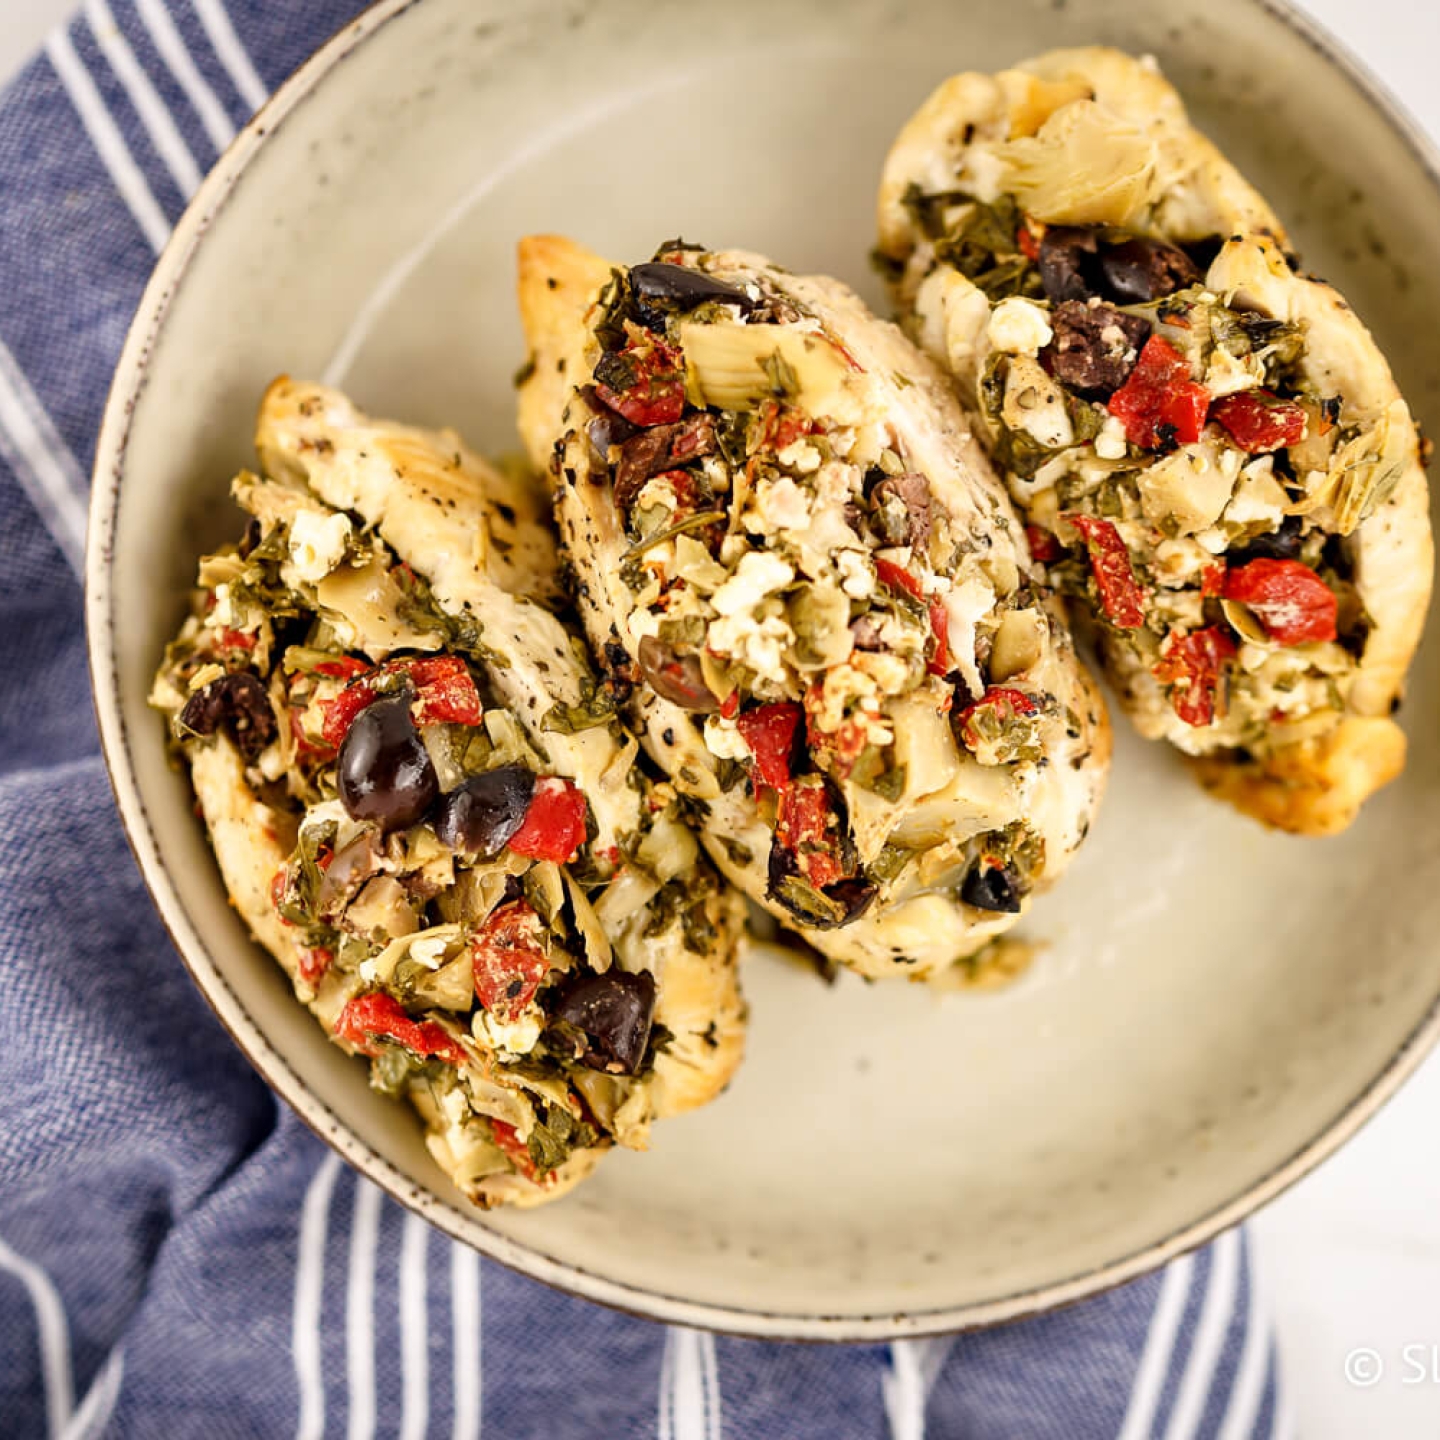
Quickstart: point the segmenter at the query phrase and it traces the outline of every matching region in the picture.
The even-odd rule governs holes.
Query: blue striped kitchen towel
[[[0,1436],[29,1437],[478,1437],[832,1440],[849,1436],[984,1440],[1241,1440],[1287,1434],[1272,1337],[1238,1233],[1156,1275],[1053,1316],[982,1335],[872,1347],[806,1349],[713,1337],[614,1314],[539,1287],[444,1239],[347,1169],[278,1104],[219,1029],[168,943],[125,848],[98,753],[87,689],[79,579],[88,471],[107,382],[151,264],[200,176],[270,89],[359,7],[350,0],[89,0],[0,101],[0,883]]]

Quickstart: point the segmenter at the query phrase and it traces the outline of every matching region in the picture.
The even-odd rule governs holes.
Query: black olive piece
[[[526,766],[517,763],[502,766],[470,777],[439,800],[433,820],[434,829],[439,839],[453,850],[486,857],[497,855],[522,825],[533,795],[536,777]]]
[[[919,473],[907,472],[899,475],[887,476],[876,483],[869,495],[874,515],[873,524],[879,537],[892,545],[910,545],[922,547],[928,543],[931,529],[931,493],[928,481]]]
[[[662,262],[650,262],[630,268],[629,278],[634,298],[636,318],[650,330],[662,330],[670,313],[692,310],[703,304],[713,302],[736,306],[746,315],[755,308],[755,303],[743,290],[714,278],[701,270]]]
[[[609,452],[612,447],[622,446],[637,432],[637,427],[620,415],[603,408],[601,413],[587,424],[586,433],[593,450],[596,463],[603,466],[609,463]],[[603,404],[597,398],[594,403],[599,407]]]
[[[1144,318],[1129,315],[1107,304],[1069,300],[1056,305],[1050,317],[1053,338],[1040,354],[1041,364],[1058,382],[1085,398],[1104,399],[1125,383],[1150,332],[1150,324]]]
[[[1098,231],[1088,227],[1052,226],[1046,230],[1039,247],[1038,266],[1046,296],[1053,302],[1065,300],[1083,300],[1098,291]]]
[[[1302,544],[1302,532],[1303,524],[1301,516],[1286,516],[1275,531],[1254,537],[1243,546],[1236,549],[1227,556],[1227,564],[1233,568],[1258,558],[1283,559],[1293,559],[1299,554]]]
[[[322,875],[316,896],[316,910],[319,918],[329,923],[335,922],[349,903],[359,892],[368,880],[379,871],[382,857],[375,833],[365,829],[335,853]]]
[[[683,467],[713,452],[717,442],[713,417],[700,412],[680,421],[643,430],[624,439],[613,483],[614,500],[622,515],[626,515],[646,481],[662,471]]]
[[[247,760],[253,760],[276,735],[276,724],[264,683],[252,671],[235,671],[220,677],[201,688],[189,698],[179,716],[180,727],[198,736],[209,736],[222,726]]]
[[[968,874],[962,883],[960,897],[964,903],[978,909],[1009,914],[1019,913],[1021,906],[1021,891],[1013,874],[1006,868],[989,866],[983,863]]]
[[[643,1062],[651,1033],[656,994],[655,978],[649,971],[625,972],[614,966],[602,975],[585,974],[566,983],[553,1013],[554,1019],[577,1029],[589,1042],[580,1059],[587,1067],[612,1073],[635,1075]]]
[[[439,789],[435,768],[410,714],[410,695],[402,694],[373,702],[354,719],[341,744],[337,764],[337,786],[342,804],[352,819],[377,822],[383,831],[403,829],[420,822],[436,798]]]
[[[1207,272],[1225,243],[1223,237],[1216,235],[1198,240],[1183,242],[1182,247],[1200,274]]]
[[[772,840],[767,866],[767,898],[779,905],[798,922],[812,929],[828,930],[840,928],[853,922],[866,912],[878,893],[878,887],[874,882],[859,876],[841,880],[823,889],[815,889],[801,874],[797,857],[782,845],[777,835]]]
[[[1100,256],[1100,273],[1106,295],[1122,304],[1138,304],[1163,297],[1197,282],[1201,278],[1195,265],[1183,250],[1159,241],[1137,237],[1102,249]]]
[[[720,701],[709,688],[698,656],[680,653],[655,636],[645,636],[640,642],[637,655],[640,670],[653,690],[662,698],[690,711],[707,712],[719,709]]]

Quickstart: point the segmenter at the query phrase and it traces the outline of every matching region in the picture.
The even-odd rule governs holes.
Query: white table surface
[[[1345,1150],[1258,1216],[1253,1226],[1262,1274],[1275,1314],[1300,1436],[1305,1440],[1440,1440],[1440,1098],[1440,1054],[1434,1055],[1389,1106]],[[1440,7],[1435,0],[1299,0],[1303,7],[1349,45],[1440,140]],[[0,0],[0,83],[38,46],[50,27],[75,8],[71,0]]]

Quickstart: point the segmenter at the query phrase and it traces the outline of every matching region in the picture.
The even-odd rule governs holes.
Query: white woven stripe
[[[482,1371],[481,1286],[479,1257],[472,1249],[458,1242],[451,1243],[452,1366],[454,1415],[453,1440],[478,1440],[481,1429],[482,1398],[481,1375]]]
[[[62,1440],[98,1440],[107,1427],[119,1396],[123,1375],[124,1360],[122,1350],[118,1347],[111,1352],[64,1431]]]
[[[163,0],[135,0],[137,12],[162,60],[194,109],[209,139],[217,152],[223,151],[234,137],[235,129],[219,100],[200,72]]]
[[[54,30],[46,44],[46,53],[69,97],[85,130],[124,201],[152,249],[158,253],[168,238],[170,226],[106,107],[93,80],[76,53],[66,29]]]
[[[1190,1352],[1165,1432],[1165,1440],[1194,1440],[1203,1422],[1206,1404],[1214,1384],[1234,1312],[1240,1260],[1240,1241],[1238,1232],[1232,1230],[1219,1237],[1212,1247],[1208,1288],[1200,1311]]]
[[[1144,1347],[1137,1367],[1127,1411],[1117,1440],[1148,1440],[1164,1385],[1172,1364],[1178,1336],[1195,1269],[1194,1256],[1186,1255],[1169,1266],[1164,1275]]]
[[[901,1340],[890,1344],[890,1369],[882,1376],[882,1393],[892,1440],[924,1440],[925,1428],[926,1398],[922,1342]]]
[[[427,1282],[429,1227],[415,1214],[406,1211],[403,1222],[398,1283],[402,1386],[402,1407],[399,1440],[424,1440],[428,1429],[428,1331]]]
[[[716,1338],[712,1332],[702,1332],[701,1355],[703,1375],[706,1392],[707,1440],[723,1440],[723,1424]]]
[[[292,1332],[292,1349],[299,1394],[298,1440],[323,1440],[325,1429],[325,1391],[321,1349],[321,1320],[325,1254],[328,1238],[331,1201],[341,1164],[337,1154],[327,1154],[309,1183],[303,1200],[298,1240]]]
[[[169,111],[147,76],[117,24],[106,0],[85,0],[85,16],[98,47],[123,87],[150,140],[183,196],[188,198],[200,184],[200,171]]]
[[[48,1434],[55,1440],[63,1436],[74,1406],[73,1382],[68,1323],[58,1291],[42,1267],[21,1256],[0,1240],[0,1269],[12,1275],[25,1286],[35,1313],[46,1405]]]
[[[1261,1263],[1254,1249],[1250,1248],[1249,1295],[1246,1313],[1245,1335],[1227,1407],[1215,1440],[1253,1440],[1255,1424],[1263,1404],[1269,1361],[1270,1337],[1261,1276]]]
[[[356,1174],[347,1279],[346,1320],[346,1366],[348,1393],[347,1440],[371,1440],[375,1433],[375,1388],[374,1301],[376,1264],[382,1193],[373,1183]]]
[[[268,99],[268,93],[232,24],[221,0],[192,0],[194,9],[214,50],[242,98],[255,111]]]
[[[0,453],[35,508],[37,514],[77,575],[83,574],[86,519],[86,483],[77,461],[55,428],[10,352],[0,343]]]
[[[718,1390],[712,1385],[714,1372],[713,1336],[686,1327],[670,1326],[667,1330],[662,1362],[658,1430],[663,1440],[720,1440]]]

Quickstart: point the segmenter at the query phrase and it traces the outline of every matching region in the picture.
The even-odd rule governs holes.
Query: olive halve
[[[646,636],[641,639],[637,652],[637,658],[642,674],[658,696],[687,710],[705,712],[719,710],[721,702],[708,687],[699,656],[679,652],[655,636]]]
[[[641,323],[652,329],[662,328],[668,313],[690,311],[708,302],[736,306],[746,315],[755,308],[755,303],[743,290],[714,278],[701,270],[664,262],[650,262],[630,268],[629,274],[637,315]]]
[[[354,719],[341,744],[337,764],[337,786],[342,804],[352,819],[377,822],[384,832],[407,828],[422,819],[438,795],[436,770],[410,714],[410,695],[402,694],[373,702]]]
[[[533,797],[536,777],[524,764],[512,763],[472,776],[440,798],[433,823],[437,837],[453,850],[488,857],[498,854],[522,825]]]
[[[649,971],[627,972],[614,967],[603,974],[582,976],[566,986],[553,1012],[554,1019],[578,1030],[588,1042],[579,1060],[592,1069],[632,1075],[639,1072],[649,1043],[656,997],[655,979]]]
[[[223,726],[246,759],[253,760],[276,736],[276,723],[264,683],[252,671],[235,671],[222,676],[204,686],[189,697],[179,716],[179,724],[182,729],[198,736],[207,737]]]
[[[1100,272],[1106,296],[1122,304],[1138,304],[1163,297],[1197,282],[1200,278],[1199,272],[1190,257],[1177,247],[1148,238],[1136,237],[1103,248],[1100,255]]]
[[[1021,908],[1021,892],[1015,876],[1005,867],[982,864],[967,874],[961,886],[960,898],[966,904],[978,909],[1000,913],[1017,914]]]

